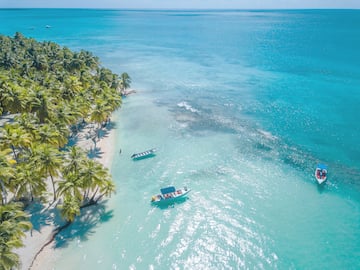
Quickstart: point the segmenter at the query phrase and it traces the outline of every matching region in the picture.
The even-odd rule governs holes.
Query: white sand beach
[[[36,256],[36,255],[40,250],[49,240],[54,229],[55,229],[54,220],[60,221],[57,211],[53,211],[41,224],[41,225],[26,233],[26,237],[24,240],[24,246],[16,251],[20,257],[21,265],[20,269],[24,270],[26,269],[39,270],[43,270],[45,265],[52,265],[55,259],[53,243],[47,246]],[[115,127],[114,129],[111,122],[110,124],[110,128],[106,129],[103,135],[97,143],[96,148],[97,154],[94,159],[96,159],[109,169],[111,168],[112,159],[115,152],[114,146],[115,142]],[[88,139],[87,133],[90,129],[86,128],[78,135],[79,140],[76,144],[84,149],[89,150],[94,146],[94,144],[89,137]]]

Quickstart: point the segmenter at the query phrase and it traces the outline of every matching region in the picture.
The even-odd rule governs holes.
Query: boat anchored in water
[[[326,181],[327,177],[327,166],[323,164],[318,164],[316,169],[315,172],[315,177],[319,185],[320,184],[321,184]]]
[[[186,187],[185,187],[181,189],[177,189],[173,186],[171,186],[164,188],[160,189],[161,193],[156,195],[152,196],[151,201],[152,204],[158,205],[162,205],[172,203],[177,201],[181,198],[184,198],[190,191],[191,190]]]
[[[142,152],[133,154],[131,157],[132,159],[136,160],[145,158],[154,156],[156,151],[156,148],[155,148]]]

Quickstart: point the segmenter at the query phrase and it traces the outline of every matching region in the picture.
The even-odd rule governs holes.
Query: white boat
[[[150,157],[155,155],[156,149],[155,148],[142,152],[133,154],[131,157],[131,158],[136,160],[145,158]]]
[[[327,179],[327,174],[328,174],[327,170],[327,166],[323,164],[318,164],[316,169],[315,172],[315,177],[318,183],[319,184],[320,184],[324,183]]]
[[[186,196],[190,191],[191,190],[186,187],[185,187],[181,189],[177,189],[173,186],[171,186],[164,188],[160,189],[161,193],[156,195],[152,196],[151,201],[152,204],[161,205],[172,203],[173,203]]]

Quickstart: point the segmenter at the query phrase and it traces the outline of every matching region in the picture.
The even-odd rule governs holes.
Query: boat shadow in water
[[[189,200],[189,197],[185,196],[187,197],[182,197],[177,199],[174,201],[168,202],[164,202],[160,204],[155,204],[151,202],[151,205],[154,207],[164,210],[164,209],[173,208],[178,204],[182,204],[188,200]]]
[[[327,191],[326,184],[327,184],[326,182],[319,184],[316,182],[317,186],[318,193],[322,194],[323,193]]]

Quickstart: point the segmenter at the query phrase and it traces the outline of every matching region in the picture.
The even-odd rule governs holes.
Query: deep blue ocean
[[[179,11],[28,9],[0,9],[0,34],[12,36],[17,32],[39,40],[54,41],[73,50],[85,49],[100,57],[102,65],[119,74],[126,72],[132,77],[132,87],[138,92],[125,98],[122,107],[114,116],[117,134],[111,171],[117,186],[117,193],[103,205],[102,210],[84,216],[58,239],[55,255],[42,269],[302,269],[360,269],[360,111],[360,10],[235,11]],[[152,207],[148,201],[160,188],[172,184],[192,188],[188,200],[165,208]],[[317,162],[327,163],[329,169],[328,180],[323,186],[318,186],[313,175]],[[135,162],[130,159],[131,154],[154,147],[159,149],[155,157]]]

